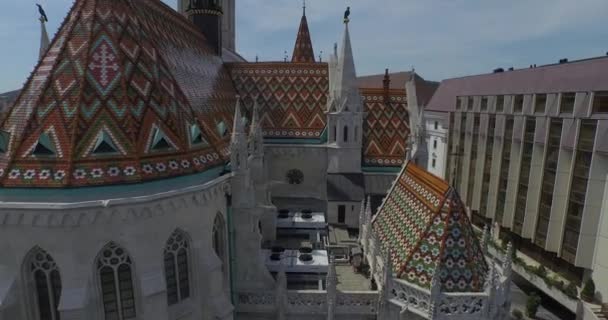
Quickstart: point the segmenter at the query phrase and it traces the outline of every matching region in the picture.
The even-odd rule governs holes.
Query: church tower
[[[186,14],[189,18],[199,29],[205,36],[210,44],[214,49],[217,55],[221,55],[223,46],[222,43],[222,22],[223,10],[219,0],[191,0],[186,9]]]
[[[220,25],[219,34],[221,34],[221,43],[222,47],[236,52],[236,13],[235,0],[177,0],[178,12],[190,17],[188,13],[188,9],[197,6],[197,3],[213,3],[217,7],[221,8],[220,20]],[[203,31],[207,37],[207,32]],[[215,23],[213,23],[213,27],[215,27]]]
[[[306,16],[306,6],[304,3],[303,10],[303,14],[299,28],[293,53],[292,58],[292,63],[314,63],[315,61],[314,53],[310,34]]]
[[[327,113],[329,136],[328,173],[361,173],[361,161],[363,114],[363,105],[359,91],[348,26],[349,20],[344,19],[345,29],[341,49],[339,55],[336,45],[330,61],[330,94]]]

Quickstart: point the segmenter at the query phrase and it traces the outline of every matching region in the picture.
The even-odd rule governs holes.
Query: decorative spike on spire
[[[235,135],[244,133],[244,124],[242,120],[240,102],[240,96],[237,95],[237,100],[235,108],[235,112],[233,122],[233,129],[232,134],[234,140]]]
[[[256,99],[253,107],[252,114],[252,118],[250,127],[249,144],[249,151],[252,155],[257,156],[263,154],[263,133],[260,121],[259,112],[259,105]]]
[[[308,26],[306,15],[306,5],[304,0],[303,10],[303,14],[299,28],[294,48],[291,62],[296,63],[314,63],[315,61],[314,52],[311,38]]]

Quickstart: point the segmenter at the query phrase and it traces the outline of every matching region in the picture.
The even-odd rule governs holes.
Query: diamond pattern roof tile
[[[482,251],[465,211],[464,206],[455,190],[444,181],[417,166],[410,161],[403,169],[381,208],[373,221],[373,229],[377,234],[383,248],[391,248],[390,256],[395,272],[400,278],[424,288],[430,288],[432,278],[438,271],[443,292],[478,292],[483,290],[484,280],[488,270]]]
[[[159,0],[77,0],[65,20],[46,54],[41,60],[0,127],[10,138],[6,152],[0,153],[0,187],[69,187],[136,182],[200,172],[222,164],[229,158],[229,134],[220,137],[213,129],[220,122],[231,123],[236,100],[234,87],[220,57],[216,56],[196,27]],[[54,144],[55,153],[41,158],[31,152],[45,136]],[[149,150],[154,130],[159,130],[173,146],[159,151]],[[94,153],[100,134],[120,152]],[[193,146],[190,142],[190,128],[197,124],[202,130],[201,140],[210,142]]]

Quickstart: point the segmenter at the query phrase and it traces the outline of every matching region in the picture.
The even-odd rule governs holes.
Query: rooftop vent
[[[302,215],[301,215],[303,219],[312,219],[312,210],[304,209],[306,210],[302,210]]]
[[[313,251],[314,250],[310,247],[302,247],[298,249],[301,254],[311,254]]]
[[[299,260],[303,262],[309,262],[313,261],[313,256],[310,254],[302,254],[299,256]]]
[[[291,212],[287,209],[282,209],[277,212],[279,212],[278,216],[280,219],[284,219],[289,218],[289,212]]]
[[[500,73],[504,72],[504,69],[502,68],[496,68],[498,69],[494,69],[493,72],[494,73]]]
[[[567,63],[568,61],[568,59],[566,58],[562,58],[564,59],[560,59],[559,62],[561,64]]]
[[[274,246],[271,248],[271,252],[274,254],[277,253],[281,253],[285,251],[285,248],[284,248],[280,246]]]

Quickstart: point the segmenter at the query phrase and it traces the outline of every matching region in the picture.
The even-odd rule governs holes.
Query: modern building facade
[[[301,21],[292,62],[245,63],[235,54],[227,54],[223,42],[223,15],[235,7],[223,7],[216,1],[192,1],[183,16],[159,0],[77,0],[21,91],[0,124],[0,319],[52,320],[63,319],[125,320],[130,319],[354,319],[399,319],[403,306],[389,312],[388,295],[393,284],[388,261],[381,270],[377,262],[388,257],[373,239],[368,261],[373,261],[374,285],[366,280],[363,290],[341,289],[335,260],[329,259],[330,248],[321,240],[327,232],[327,223],[343,228],[344,233],[363,224],[371,229],[372,203],[385,195],[404,163],[408,128],[407,95],[418,95],[417,90],[391,89],[390,74],[380,75],[382,89],[375,91],[377,76],[366,80],[374,87],[363,90],[357,77],[348,20],[344,21],[343,41],[328,63],[315,62],[305,14]],[[475,269],[469,264],[458,270],[475,273],[473,296],[449,295],[436,284],[411,292],[421,300],[410,318],[447,319],[482,319],[489,314],[502,314],[508,305],[509,259],[493,274],[495,263],[483,260],[477,239],[468,231],[466,240],[481,264]],[[443,198],[448,191],[462,230],[472,230],[457,198],[444,181],[412,192],[418,198],[433,190]],[[279,249],[271,245],[278,240],[292,241],[301,237],[318,241],[307,247]],[[302,291],[291,288],[287,273],[297,274],[310,285],[319,282],[318,290]],[[403,219],[418,212],[410,205],[390,216]],[[414,288],[405,278],[397,280],[402,291]],[[428,180],[427,173],[421,171],[407,177]],[[365,206],[367,222],[360,220]],[[445,308],[449,300],[457,309]],[[377,198],[363,203],[366,195]],[[418,83],[425,80],[411,73]]]
[[[449,129],[445,151],[445,163],[439,175],[452,181],[472,213],[473,219],[480,226],[491,223],[500,227],[500,237],[515,239],[517,249],[569,280],[580,285],[583,279],[594,279],[600,297],[608,297],[608,257],[605,252],[608,214],[606,203],[608,160],[605,140],[608,124],[608,57],[596,58],[517,70],[497,70],[493,73],[446,80],[442,81],[426,110],[430,118],[437,116]]]

